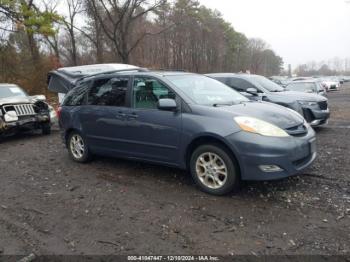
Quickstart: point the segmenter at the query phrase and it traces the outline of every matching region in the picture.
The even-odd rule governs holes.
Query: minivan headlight
[[[239,116],[241,117],[236,117],[234,118],[235,122],[239,125],[242,130],[247,132],[259,134],[264,136],[275,137],[287,137],[290,135],[287,133],[282,129],[274,125],[269,123],[262,120],[251,117]]]

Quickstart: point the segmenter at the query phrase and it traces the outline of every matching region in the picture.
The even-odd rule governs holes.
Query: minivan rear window
[[[65,106],[79,106],[84,104],[86,100],[86,96],[87,90],[88,87],[90,82],[86,82],[76,87],[69,92],[68,93],[65,97],[62,105]]]
[[[88,105],[113,106],[122,107],[126,106],[126,93],[127,93],[129,78],[113,78],[111,79],[107,79],[104,81],[97,81],[91,89],[88,96]]]

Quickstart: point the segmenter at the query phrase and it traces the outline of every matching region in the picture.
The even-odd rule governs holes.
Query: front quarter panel
[[[196,139],[202,137],[210,137],[221,141],[226,144],[225,137],[240,131],[240,129],[233,119],[233,115],[224,111],[218,110],[212,110],[212,108],[207,108],[199,106],[191,106],[193,112],[189,113],[183,113],[182,120],[183,121],[182,142],[180,148],[180,156],[185,156],[188,146]],[[184,168],[186,167],[185,159],[186,158],[182,157],[183,161],[179,164]]]

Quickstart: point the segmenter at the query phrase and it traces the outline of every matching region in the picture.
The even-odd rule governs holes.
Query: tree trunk
[[[27,34],[28,42],[32,59],[34,64],[36,64],[39,60],[40,59],[39,50],[35,40],[33,34],[27,32]]]
[[[76,39],[75,40],[74,28],[71,28],[69,31],[71,39],[71,49],[72,47],[71,53],[71,57],[73,65],[73,66],[77,66],[78,65],[77,56]]]

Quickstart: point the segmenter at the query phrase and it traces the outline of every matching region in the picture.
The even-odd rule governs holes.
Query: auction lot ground
[[[332,119],[327,127],[318,129],[318,157],[314,165],[299,176],[275,182],[257,183],[246,183],[240,192],[223,197],[214,197],[200,192],[194,187],[188,174],[179,170],[115,159],[99,158],[86,166],[72,162],[61,143],[58,131],[47,137],[36,135],[22,135],[7,139],[0,144],[0,254],[100,254],[209,254],[214,255],[237,254],[350,254],[350,84],[340,90],[329,95],[332,114]]]

